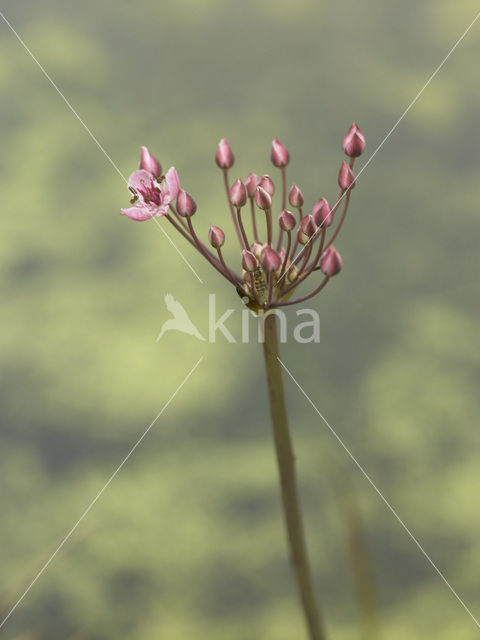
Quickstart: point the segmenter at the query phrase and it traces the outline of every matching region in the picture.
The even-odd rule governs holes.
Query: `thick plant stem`
[[[322,619],[316,603],[305,541],[295,470],[295,461],[289,429],[283,381],[283,373],[279,358],[279,351],[276,314],[267,315],[264,325],[264,351],[273,433],[280,479],[282,503],[290,553],[300,598],[309,634],[309,640],[326,640]]]

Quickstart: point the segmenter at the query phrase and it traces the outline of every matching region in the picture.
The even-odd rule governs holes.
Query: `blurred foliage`
[[[4,24],[0,44],[2,214],[0,225],[1,448],[0,611],[6,613],[199,358],[205,359],[9,620],[0,636],[14,640],[84,640],[135,639],[286,640],[304,635],[285,549],[260,350],[256,344],[207,344],[173,332],[154,342],[165,318],[164,293],[173,292],[205,332],[208,292],[216,291],[218,306],[239,308],[238,296],[179,237],[174,239],[205,283],[201,285],[154,223],[135,224],[117,215],[129,198],[122,179]],[[127,3],[47,0],[43,3],[6,1],[2,10],[125,176],[136,167],[139,144],[148,144],[167,167],[175,163],[184,185],[199,201],[198,225],[203,235],[212,221],[224,226],[222,182],[212,160],[218,138],[226,134],[236,152],[238,174],[269,171],[269,141],[277,134],[292,152],[291,179],[299,182],[310,205],[320,196],[334,198],[341,139],[352,119],[360,122],[371,154],[475,15],[475,1],[355,2],[183,0]],[[479,595],[480,529],[477,512],[479,431],[478,250],[479,94],[475,84],[480,48],[477,24],[360,177],[347,224],[338,243],[346,269],[312,305],[321,312],[322,340],[320,346],[285,344],[284,358],[290,369],[473,611]],[[367,532],[379,592],[383,637],[470,640],[478,629],[293,385],[287,384],[312,558],[331,637],[338,640],[358,639],[357,615],[332,477],[346,477],[354,487]],[[238,261],[229,228],[229,258]]]

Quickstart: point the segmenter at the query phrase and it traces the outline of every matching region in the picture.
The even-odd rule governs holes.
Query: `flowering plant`
[[[135,221],[144,221],[156,217],[165,217],[185,239],[197,249],[220,274],[233,284],[250,309],[265,316],[263,346],[275,447],[280,479],[280,487],[289,548],[296,581],[310,640],[326,639],[322,617],[315,597],[303,528],[291,438],[289,429],[277,332],[276,315],[268,312],[278,307],[302,302],[319,293],[331,278],[342,269],[342,259],[333,244],[344,222],[355,181],[353,170],[354,161],[365,149],[365,137],[354,122],[343,140],[343,149],[350,161],[342,162],[338,177],[340,192],[332,208],[323,196],[314,205],[310,214],[303,215],[304,197],[299,187],[294,183],[287,193],[286,169],[290,159],[289,151],[275,137],[271,150],[271,161],[281,174],[280,212],[277,226],[273,221],[273,199],[276,189],[271,176],[250,173],[244,181],[238,179],[230,186],[228,172],[234,164],[234,153],[224,137],[219,143],[215,158],[218,167],[222,170],[229,208],[240,249],[241,275],[226,263],[222,250],[226,235],[220,227],[211,224],[208,234],[209,247],[198,236],[191,221],[198,208],[192,196],[180,186],[177,172],[172,166],[163,177],[160,162],[143,146],[141,150],[140,168],[130,176],[128,187],[132,195],[131,206],[121,212]],[[301,297],[291,299],[298,286],[318,271],[324,275],[321,281],[313,285],[313,290]],[[247,233],[243,212],[248,202],[250,206],[251,225]],[[331,227],[343,199],[342,211],[332,233],[327,239],[327,229]],[[287,198],[289,205],[297,214],[287,209]]]

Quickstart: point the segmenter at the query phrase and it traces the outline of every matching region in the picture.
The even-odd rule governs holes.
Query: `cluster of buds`
[[[244,180],[238,179],[230,185],[229,172],[235,161],[233,151],[225,138],[220,141],[215,158],[217,166],[222,170],[229,210],[240,247],[241,274],[226,263],[222,249],[225,242],[225,233],[219,226],[211,225],[208,234],[208,243],[202,242],[195,231],[192,220],[197,208],[194,198],[180,187],[177,172],[172,166],[163,177],[160,162],[143,146],[141,150],[140,168],[130,176],[128,187],[132,195],[131,207],[121,212],[134,220],[142,221],[158,216],[164,216],[186,240],[200,252],[216,270],[235,286],[240,296],[247,299],[248,307],[257,312],[305,301],[320,292],[331,278],[341,271],[342,258],[333,245],[345,219],[355,181],[353,166],[356,157],[362,155],[365,145],[365,137],[354,122],[343,140],[343,150],[349,161],[342,161],[338,177],[339,193],[333,206],[323,197],[314,204],[310,214],[304,214],[304,195],[295,182],[287,191],[286,168],[290,160],[290,154],[277,138],[272,141],[271,162],[280,172],[281,188],[275,221],[274,207],[275,184],[269,175],[258,176],[251,172]],[[310,276],[315,276],[318,271],[323,275],[308,294],[292,299],[296,288]],[[340,205],[342,210],[335,227],[333,223]],[[245,210],[249,211],[249,225],[242,215]],[[332,230],[327,239],[327,231]]]

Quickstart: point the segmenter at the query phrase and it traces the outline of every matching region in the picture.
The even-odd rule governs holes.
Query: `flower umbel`
[[[340,190],[334,205],[330,207],[326,199],[318,197],[310,213],[304,214],[305,197],[295,182],[287,192],[286,169],[291,155],[276,137],[273,141],[271,151],[271,163],[280,170],[281,187],[278,206],[274,206],[275,184],[271,177],[265,174],[260,178],[254,173],[230,183],[228,173],[234,164],[235,159],[232,149],[224,137],[220,142],[215,157],[217,166],[222,170],[228,206],[240,248],[238,262],[242,269],[240,274],[225,262],[222,250],[225,240],[225,232],[214,224],[209,228],[208,243],[213,250],[200,240],[194,228],[192,219],[197,207],[192,196],[179,187],[178,174],[172,166],[164,177],[160,177],[161,165],[145,146],[141,150],[141,168],[130,175],[128,187],[133,196],[130,207],[121,212],[135,221],[144,221],[156,216],[165,216],[181,235],[201,253],[215,269],[234,285],[240,296],[248,299],[247,305],[256,312],[305,301],[320,292],[331,278],[342,269],[342,258],[332,245],[344,222],[355,181],[353,170],[355,158],[362,154],[365,146],[365,137],[354,122],[343,140],[342,145],[348,161],[341,163],[338,179]],[[315,278],[322,273],[324,278],[315,282],[310,293],[291,300],[298,286],[309,277]],[[249,203],[250,224],[246,227],[241,211]],[[335,216],[340,204],[344,204],[338,222],[334,225]],[[288,192],[288,202],[296,214],[286,210]],[[327,228],[331,233],[327,239]]]

